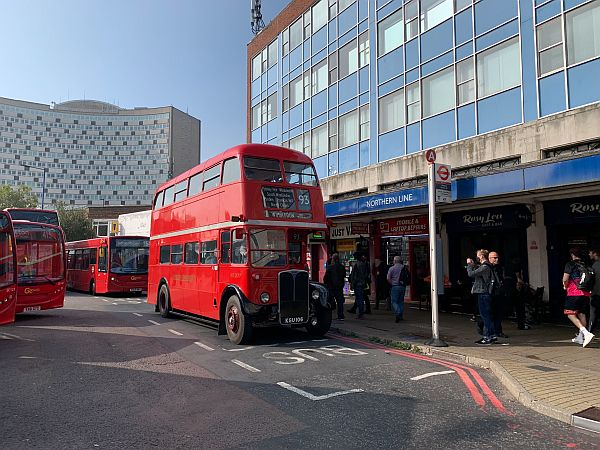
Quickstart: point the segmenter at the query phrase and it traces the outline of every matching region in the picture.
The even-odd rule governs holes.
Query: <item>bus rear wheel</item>
[[[225,325],[228,337],[231,342],[237,345],[249,342],[252,336],[252,326],[251,317],[244,313],[240,300],[237,296],[233,295],[228,299],[225,311]]]
[[[170,295],[167,286],[163,284],[159,290],[158,299],[158,306],[161,317],[165,318],[169,317],[170,313]]]
[[[307,332],[313,336],[323,337],[329,330],[332,322],[332,312],[329,308],[317,307],[315,316],[311,318],[306,326]]]

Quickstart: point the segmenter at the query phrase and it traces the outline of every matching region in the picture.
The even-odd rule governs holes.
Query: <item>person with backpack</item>
[[[408,267],[402,264],[400,256],[395,256],[393,259],[393,266],[388,271],[387,276],[387,280],[391,287],[391,299],[392,307],[396,315],[395,323],[397,323],[403,319],[404,303],[404,299],[406,291],[406,287],[410,284],[410,273]]]
[[[591,333],[593,334],[600,321],[600,250],[596,249],[591,249],[589,255],[593,262],[592,269],[594,272],[594,284],[591,292],[590,305],[589,327],[588,328]]]
[[[331,257],[330,263],[327,266],[323,281],[328,289],[330,297],[334,300],[337,305],[337,318],[340,322],[344,320],[344,299],[343,288],[345,283],[346,271],[345,267],[340,263],[339,254],[335,252]]]
[[[589,303],[590,291],[584,290],[587,286],[581,286],[582,280],[590,279],[590,275],[591,269],[586,266],[582,260],[583,252],[578,248],[571,248],[569,251],[571,259],[565,266],[562,281],[563,287],[566,292],[566,296],[564,309],[564,313],[578,329],[579,333],[572,340],[572,342],[580,344],[585,348],[592,340],[594,335],[586,329],[586,322],[585,311]]]
[[[481,345],[490,345],[498,340],[495,334],[492,310],[492,297],[490,293],[492,282],[492,266],[488,260],[489,250],[481,249],[477,251],[476,257],[480,265],[476,266],[474,260],[470,258],[466,259],[468,276],[474,279],[474,281],[471,292],[477,296],[477,301],[479,309],[479,313],[483,322],[483,337],[474,343]]]
[[[354,253],[355,260],[349,278],[349,282],[351,287],[354,291],[357,310],[358,314],[357,319],[364,319],[365,307],[365,290],[370,282],[370,272],[368,264],[364,260],[359,252]]]

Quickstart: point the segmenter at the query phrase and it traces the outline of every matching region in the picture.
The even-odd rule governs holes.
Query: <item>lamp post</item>
[[[47,169],[45,167],[41,168],[33,166],[26,164],[22,164],[22,166],[29,169],[38,170],[43,172],[42,190],[41,209],[44,209],[45,199],[46,178],[46,173]]]

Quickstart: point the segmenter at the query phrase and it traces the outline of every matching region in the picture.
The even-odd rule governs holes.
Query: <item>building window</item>
[[[303,76],[303,85],[304,99],[309,99],[311,95],[311,73],[310,71],[306,71]]]
[[[263,100],[261,103],[261,125],[264,124],[266,124],[268,120],[267,115],[267,109],[266,100]]]
[[[557,17],[537,27],[538,64],[539,75],[541,76],[563,67],[563,50],[562,41],[561,18]]]
[[[405,5],[405,31],[406,41],[416,37],[419,31],[418,8],[418,0],[413,0]]]
[[[401,89],[379,99],[379,132],[382,133],[404,126],[404,104],[403,97],[404,93],[402,89]]]
[[[420,90],[419,83],[417,82],[406,87],[407,118],[407,123],[411,123],[419,120],[421,115],[420,112]]]
[[[301,135],[291,139],[289,142],[289,148],[297,151],[302,152],[303,150],[303,136]]]
[[[337,14],[337,0],[329,0],[329,20],[332,20]]]
[[[302,81],[302,76],[300,76],[290,82],[290,109],[299,104],[303,101],[302,94],[303,96]]]
[[[330,85],[338,81],[338,70],[337,57],[337,53],[333,52],[329,57],[329,83]]]
[[[278,57],[277,46],[277,40],[274,40],[268,47],[268,68],[272,67],[277,64]]]
[[[267,112],[266,117],[267,115],[267,122],[277,117],[277,93],[273,94],[267,98],[266,106]]]
[[[427,117],[449,110],[455,106],[454,83],[454,75],[452,67],[425,78],[422,80],[423,98],[423,117]]]
[[[457,11],[457,12],[471,5],[472,4],[472,0],[455,0],[455,11]]]
[[[370,139],[370,109],[368,104],[361,107],[359,111],[359,140],[362,141]]]
[[[474,71],[473,58],[469,57],[468,59],[462,61],[456,65],[456,74],[457,92],[458,106],[475,100],[475,92]]]
[[[289,29],[290,37],[290,49],[292,50],[298,46],[302,43],[303,33],[302,22],[301,18],[291,25]]]
[[[267,50],[269,49],[265,48],[264,48],[262,52],[262,71],[263,73],[267,71],[268,56]]]
[[[421,0],[421,32],[424,32],[432,28],[453,16],[453,0]]]
[[[327,0],[322,0],[313,6],[312,11],[312,19],[313,33],[317,32],[320,29],[327,24],[328,18],[328,5]]]
[[[261,73],[262,73],[261,68],[262,70],[262,53],[260,53],[252,59],[252,79],[254,80],[260,77]]]
[[[496,46],[477,55],[477,81],[478,97],[480,98],[520,85],[520,66],[518,38],[515,38]]]
[[[340,12],[347,8],[348,6],[354,2],[354,0],[338,0],[338,7]]]
[[[357,44],[355,39],[339,50],[339,78],[341,79],[357,71],[358,67],[358,63]]]
[[[368,32],[363,32],[359,37],[359,69],[369,64],[370,53],[370,49]]]
[[[282,111],[284,112],[288,110],[289,108],[289,85],[287,84],[283,86],[282,91]]]
[[[312,158],[316,158],[323,155],[327,154],[328,150],[328,138],[327,123],[312,130]]]
[[[288,55],[289,51],[289,29],[286,28],[282,33],[282,56]]]
[[[596,0],[566,14],[567,57],[568,63],[570,65],[600,56],[600,2]]]
[[[358,142],[359,136],[359,125],[358,110],[353,111],[340,117],[338,121],[339,130],[338,139],[339,148],[343,148],[354,144]]]
[[[402,10],[398,10],[393,14],[378,23],[378,56],[381,56],[401,46],[403,42],[403,33]]]
[[[308,39],[312,33],[311,32],[311,12],[310,10],[304,13],[304,39]]]
[[[337,119],[334,119],[329,122],[328,126],[329,130],[329,151],[337,150],[338,146],[337,123]]]
[[[311,134],[310,132],[306,132],[303,136],[303,153],[310,157],[311,155]]]
[[[258,128],[261,124],[261,105],[260,103],[258,104],[252,108],[252,128],[253,130]]]
[[[312,96],[323,90],[327,88],[327,76],[328,72],[327,67],[327,61],[326,59],[315,65],[312,69]]]

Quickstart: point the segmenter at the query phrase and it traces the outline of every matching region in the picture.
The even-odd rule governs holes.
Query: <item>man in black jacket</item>
[[[346,274],[346,269],[340,262],[338,253],[334,253],[331,257],[331,262],[327,267],[323,280],[329,291],[330,298],[336,299],[335,300],[337,307],[338,320],[343,321],[344,319],[344,297],[343,290]]]

